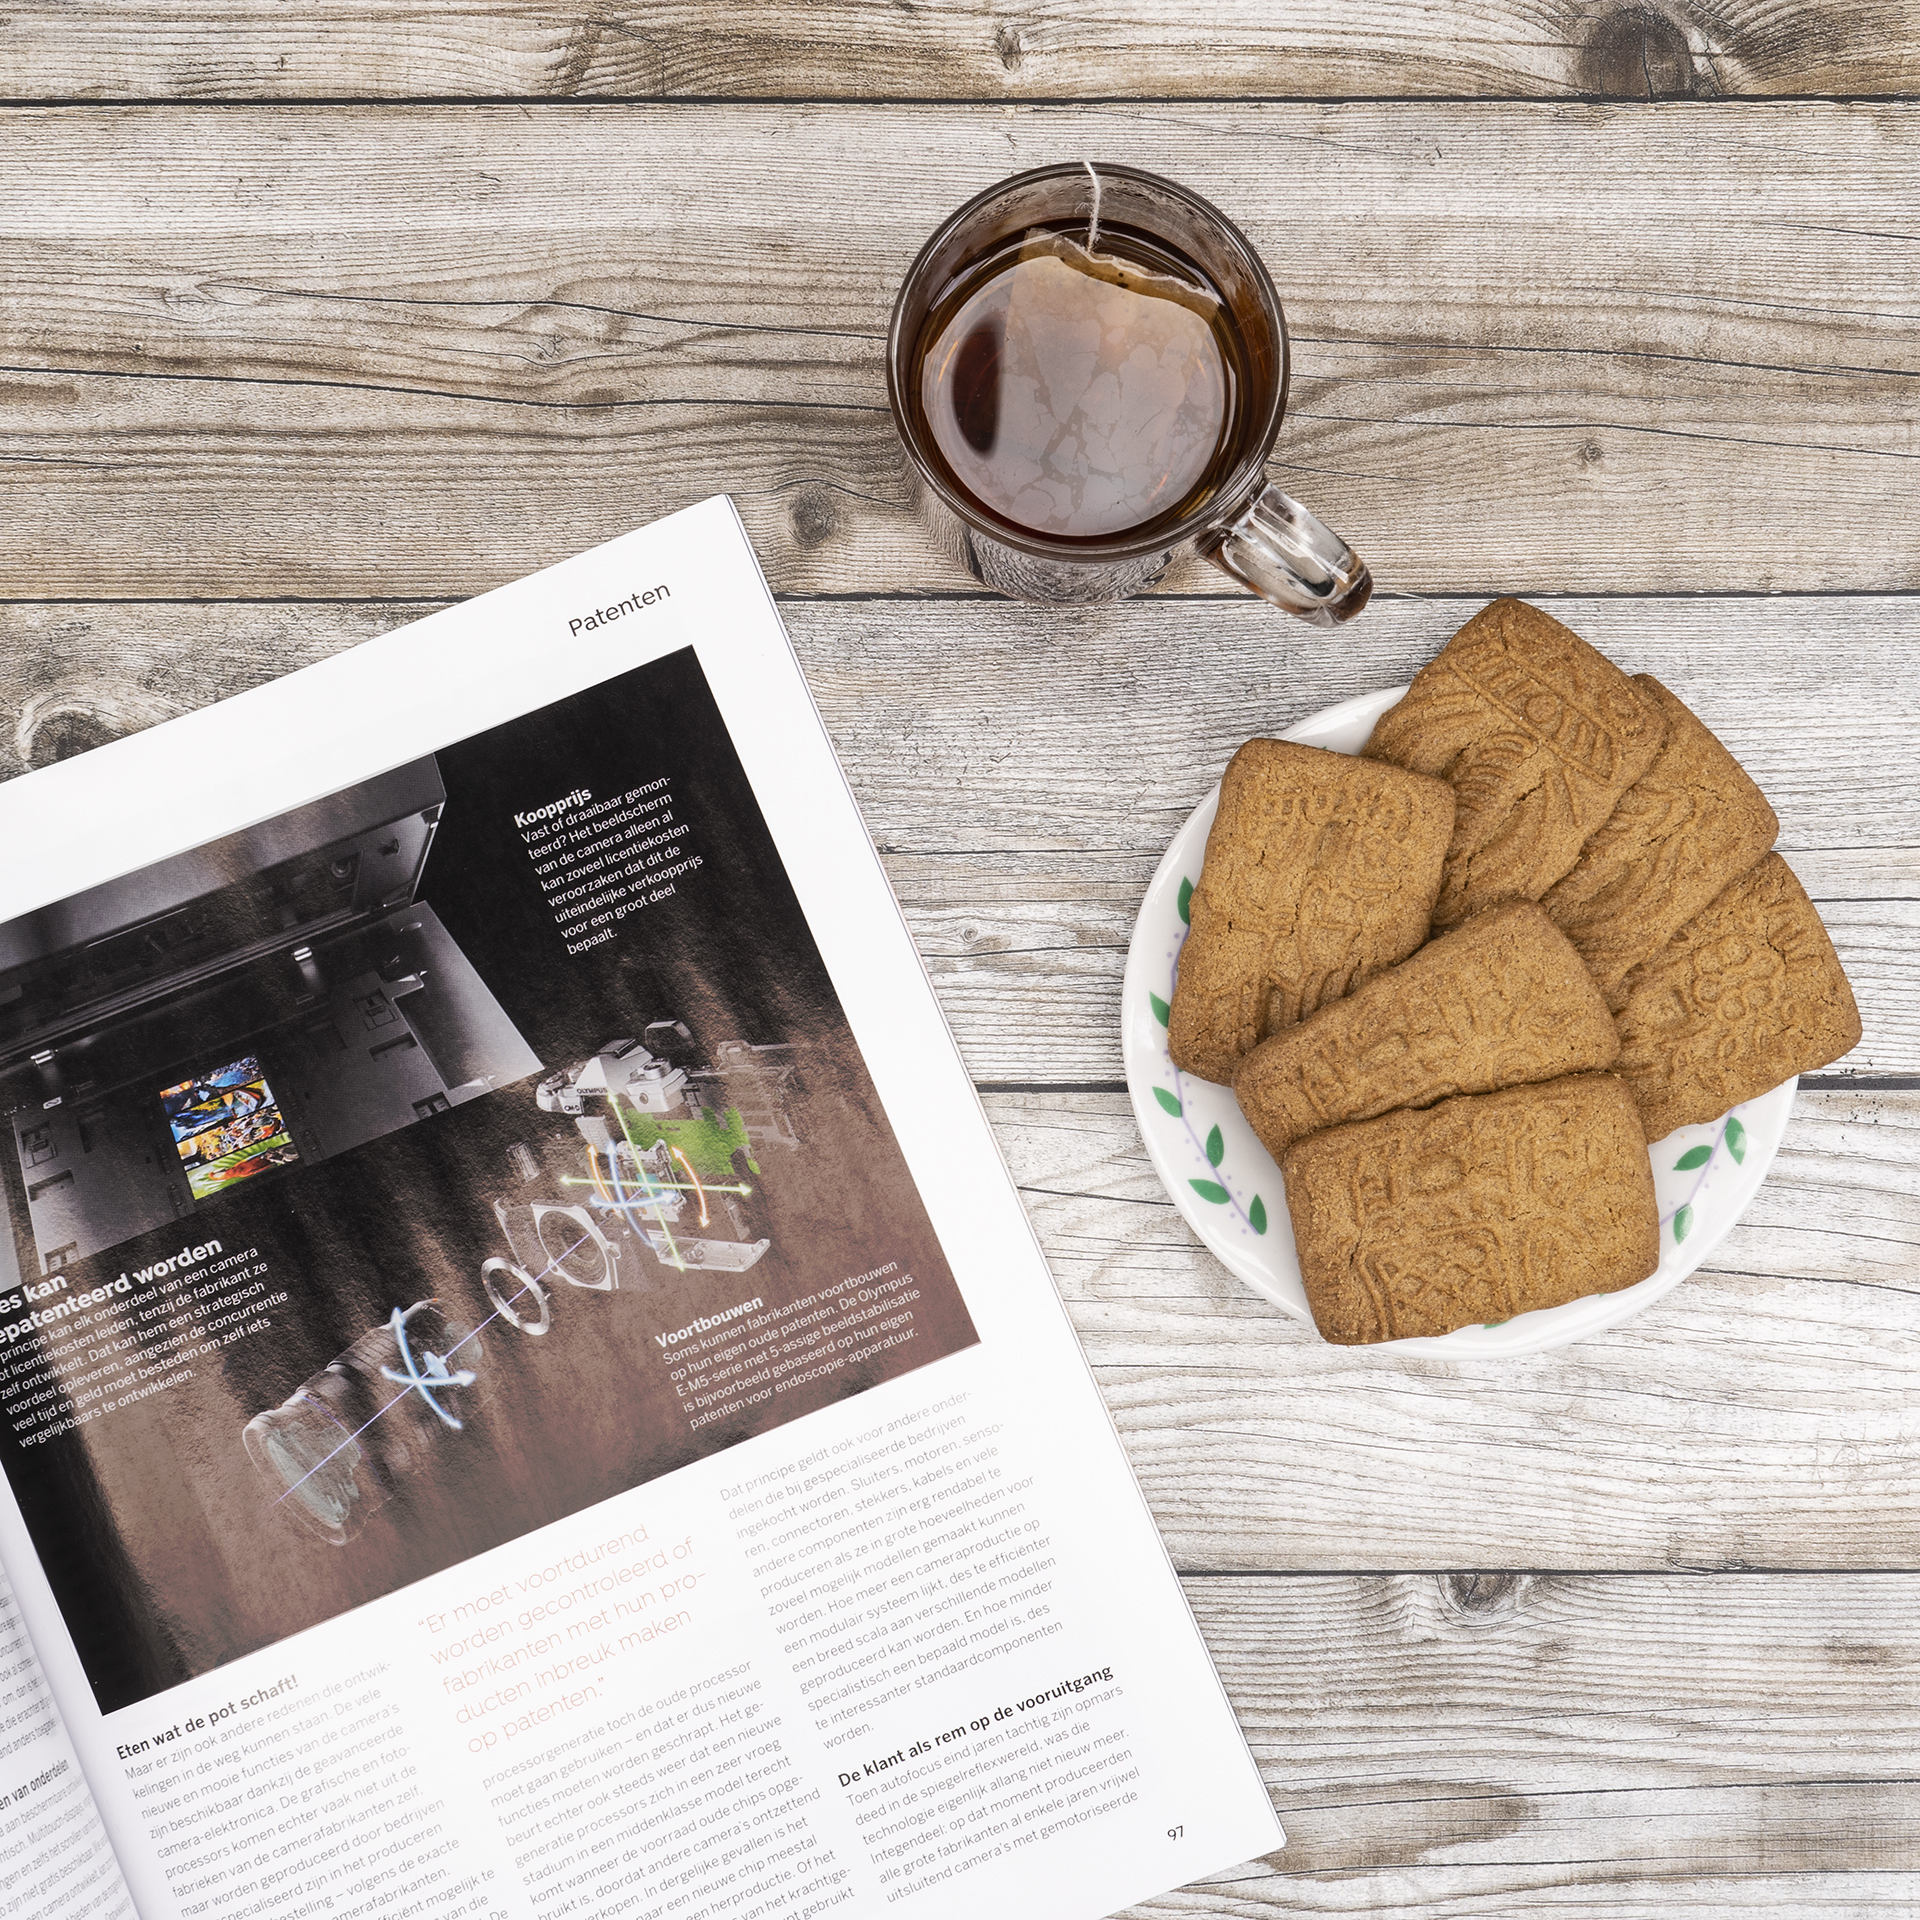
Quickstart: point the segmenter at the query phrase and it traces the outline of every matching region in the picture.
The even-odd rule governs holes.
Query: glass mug
[[[892,415],[918,475],[916,514],[940,547],[980,583],[1019,600],[1082,605],[1121,599],[1155,583],[1174,561],[1196,552],[1283,609],[1329,627],[1359,614],[1371,594],[1371,575],[1348,545],[1264,476],[1288,398],[1289,348],[1282,310],[1269,276],[1245,237],[1207,201],[1167,180],[1133,168],[1075,163],[1040,168],[998,183],[957,211],[930,237],[896,301],[886,349]]]

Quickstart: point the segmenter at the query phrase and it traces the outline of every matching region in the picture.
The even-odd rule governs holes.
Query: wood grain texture
[[[1066,108],[623,106],[15,110],[0,117],[0,221],[11,238],[0,325],[0,505],[16,535],[0,559],[0,597],[465,595],[727,486],[737,494],[776,587],[802,593],[964,588],[911,521],[912,482],[885,409],[880,347],[894,290],[925,233],[966,194],[1017,167],[1089,155],[1175,174],[1242,221],[1279,274],[1295,337],[1294,400],[1275,469],[1365,552],[1389,591],[1819,589],[1920,587],[1909,512],[1914,480],[1912,207],[1920,180],[1914,105],[1189,104]],[[1212,591],[1219,576],[1190,567],[1169,590]]]
[[[1920,1695],[1914,1576],[1613,1577],[1455,1573],[1433,1576],[1187,1579],[1185,1588],[1289,1834],[1284,1850],[1132,1910],[1143,1915],[1532,1915],[1897,1913],[1920,1892],[1920,1840],[1910,1728]]]
[[[1443,1793],[1659,1792],[1683,1781],[1724,1788],[1787,1786],[1806,1780],[1811,1751],[1826,1745],[1824,1773],[1899,1782],[1916,1773],[1903,1722],[1920,1701],[1920,1614],[1897,1604],[1913,1585],[1906,1577],[1850,1574],[1615,1577],[1448,1572],[1437,1576],[1188,1578],[1184,1585],[1209,1644],[1228,1673],[1237,1713],[1274,1786],[1283,1818]],[[1359,1751],[1398,1734],[1394,1769],[1356,1768]],[[1476,1838],[1486,1857],[1506,1850],[1492,1809]],[[1803,1701],[1804,1714],[1781,1713],[1783,1694]],[[1569,1743],[1564,1720],[1579,1720],[1584,1738]],[[1423,1705],[1420,1725],[1407,1726],[1408,1704]]]
[[[1725,98],[1759,94],[1888,94],[1914,90],[1918,73],[1910,7],[1882,0],[1817,5],[1745,0],[1667,7],[1483,0],[1444,15],[1395,0],[1285,7],[1144,0],[1090,7],[1077,0],[1035,0],[1009,12],[975,0],[832,0],[800,7],[759,0],[718,9],[693,3],[530,5],[521,0],[439,7],[341,0],[276,11],[249,0],[175,0],[160,14],[32,3],[11,8],[1,40],[13,98],[395,97],[453,95],[1025,99],[1040,96],[1565,96]]]
[[[1543,1804],[1558,1794],[1659,1794],[1686,1782],[1730,1791],[1795,1787],[1814,1773],[1893,1784],[1913,1779],[1914,1756],[1902,1723],[1920,1701],[1920,1612],[1899,1604],[1915,1585],[1907,1576],[1845,1574],[1618,1577],[1451,1572],[1436,1575],[1188,1577],[1183,1584],[1291,1835],[1338,1810],[1375,1822],[1388,1845],[1392,1824],[1428,1825],[1414,1808],[1428,1799],[1530,1794]],[[1456,1860],[1525,1857],[1521,1806],[1486,1807]],[[1920,1855],[1889,1844],[1871,1864],[1920,1866]],[[1309,1839],[1297,1860],[1290,1846],[1278,1864],[1311,1867]],[[1417,1847],[1376,1864],[1416,1864]]]
[[[1039,609],[985,597],[956,602],[786,600],[781,612],[860,803],[884,851],[951,860],[960,845],[996,854],[1159,858],[1173,832],[1250,733],[1277,733],[1333,703],[1406,681],[1480,605],[1479,597],[1377,598],[1361,619],[1330,637],[1240,594],[1200,601],[1138,600],[1112,607]],[[1782,848],[1821,898],[1869,900],[1920,892],[1920,796],[1903,761],[1920,730],[1920,602],[1908,597],[1551,597],[1538,601],[1630,671],[1654,671],[1707,721],[1767,791],[1782,819]],[[82,701],[141,696],[122,716],[103,710],[85,738],[101,738],[232,695],[441,609],[444,599],[376,604],[0,603],[0,778],[79,746],[81,738],[38,734],[26,707],[62,685]]]
[[[1629,1920],[1639,1915],[1685,1916],[1685,1920],[1753,1920],[1753,1916],[1778,1916],[1788,1920],[1815,1913],[1846,1920],[1882,1915],[1911,1915],[1920,1879],[1911,1873],[1836,1870],[1774,1873],[1748,1870],[1737,1861],[1718,1873],[1610,1871],[1611,1863],[1586,1857],[1563,1865],[1544,1861],[1525,1867],[1405,1873],[1337,1870],[1298,1879],[1256,1875],[1188,1889],[1130,1910],[1134,1915],[1205,1915],[1217,1920],[1259,1920],[1277,1914],[1387,1916],[1389,1920],[1526,1920],[1541,1914],[1579,1916],[1581,1920]],[[1877,1805],[1902,1805],[1898,1791],[1874,1796]],[[1579,1844],[1579,1835],[1568,1834],[1566,1844]]]
[[[1880,1915],[1911,1916],[1920,1881],[1914,1874],[1837,1870],[1784,1873],[1750,1872],[1738,1861],[1719,1873],[1694,1874],[1682,1869],[1644,1876],[1610,1875],[1606,1862],[1583,1859],[1517,1868],[1402,1874],[1339,1869],[1301,1881],[1262,1880],[1192,1888],[1132,1910],[1139,1915],[1204,1915],[1216,1920],[1262,1920],[1275,1913],[1373,1916],[1390,1920],[1528,1920],[1540,1914],[1579,1916],[1579,1920],[1630,1920],[1639,1915],[1685,1916],[1685,1920],[1753,1920],[1753,1916],[1779,1916],[1787,1920],[1814,1913],[1850,1920]]]
[[[1063,1294],[1177,1565],[1192,1569],[1533,1567],[1564,1568],[1920,1567],[1920,1520],[1910,1496],[1920,1454],[1920,1095],[1804,1092],[1762,1195],[1703,1270],[1627,1324],[1554,1353],[1507,1360],[1408,1358],[1390,1348],[1335,1348],[1236,1281],[1196,1242],[1152,1172],[1124,1095],[989,1094],[988,1107]]]

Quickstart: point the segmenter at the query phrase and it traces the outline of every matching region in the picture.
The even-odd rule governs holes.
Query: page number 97
[[[1184,1833],[1184,1824],[1169,1827],[1166,1831],[1168,1839],[1173,1842],[1182,1838]]]

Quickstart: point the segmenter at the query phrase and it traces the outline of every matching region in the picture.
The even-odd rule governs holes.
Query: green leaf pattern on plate
[[[1729,1113],[1722,1122],[1718,1134],[1711,1142],[1695,1144],[1684,1151],[1672,1164],[1672,1171],[1696,1173],[1697,1177],[1687,1199],[1669,1215],[1662,1214],[1663,1223],[1670,1219],[1675,1246],[1686,1240],[1695,1221],[1695,1203],[1706,1188],[1723,1142],[1734,1164],[1744,1163],[1748,1135],[1746,1126],[1736,1113]]]
[[[1189,1139],[1212,1169],[1220,1170],[1226,1154],[1226,1140],[1222,1127],[1213,1125],[1203,1143],[1186,1110],[1180,1069],[1169,1060],[1174,1082],[1174,1090],[1157,1084],[1152,1089],[1156,1104],[1169,1116],[1183,1121]],[[1191,1178],[1188,1185],[1211,1205],[1230,1206],[1242,1216],[1255,1235],[1266,1234],[1269,1214],[1260,1195],[1252,1195],[1243,1213],[1228,1187],[1219,1180]],[[1170,1021],[1170,1002],[1149,991],[1148,999],[1156,1022],[1164,1029]],[[1183,877],[1177,900],[1181,920],[1190,925],[1191,880]]]
[[[1696,1222],[1696,1201],[1708,1185],[1722,1143],[1735,1166],[1744,1164],[1749,1137],[1748,1127],[1736,1113],[1727,1114],[1715,1139],[1687,1147],[1672,1164],[1672,1171],[1697,1175],[1688,1198],[1669,1215],[1675,1246],[1687,1241]],[[1172,1067],[1173,1091],[1157,1084],[1152,1088],[1157,1105],[1169,1116],[1183,1121],[1188,1142],[1203,1156],[1210,1169],[1221,1172],[1227,1145],[1221,1126],[1211,1126],[1203,1143],[1192,1116],[1188,1113],[1180,1069]],[[1188,1186],[1211,1206],[1230,1206],[1256,1235],[1266,1234],[1269,1210],[1260,1194],[1249,1195],[1244,1210],[1222,1179],[1188,1178]],[[1194,884],[1190,877],[1182,876],[1176,896],[1176,909],[1183,928],[1190,929]],[[1155,1020],[1163,1030],[1170,1025],[1170,1001],[1150,992],[1148,998]],[[1177,978],[1178,950],[1183,934],[1176,939],[1173,974]],[[1483,1323],[1490,1329],[1506,1325],[1505,1320]]]

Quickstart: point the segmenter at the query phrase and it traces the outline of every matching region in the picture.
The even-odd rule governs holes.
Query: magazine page
[[[113,1920],[132,1911],[130,1898],[80,1765],[21,1618],[4,1566],[0,1566],[0,1920]]]
[[[1085,1366],[730,504],[720,499],[247,695],[0,787],[0,827],[21,851],[0,895],[0,1189],[18,1282],[0,1301],[0,1547],[142,1916],[660,1915],[673,1919],[830,1913],[1095,1915],[1278,1845],[1272,1811]]]

